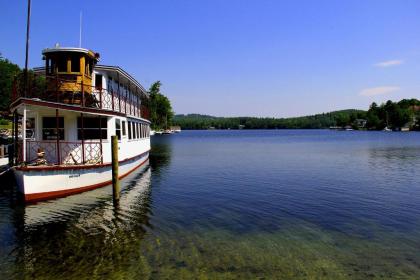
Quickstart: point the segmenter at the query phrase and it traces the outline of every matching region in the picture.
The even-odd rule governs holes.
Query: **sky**
[[[162,91],[171,100],[174,111],[178,114],[195,113],[224,116],[291,117],[351,108],[367,109],[372,102],[380,103],[390,99],[395,101],[405,98],[420,98],[420,1],[400,0],[348,0],[290,0],[170,0],[106,1],[84,0],[60,1],[32,0],[29,62],[30,67],[42,66],[41,50],[58,43],[62,46],[79,46],[79,14],[83,14],[82,47],[101,53],[101,64],[119,66],[131,74],[146,88],[159,79],[163,83]],[[0,0],[0,54],[18,65],[24,66],[26,20],[26,1]]]

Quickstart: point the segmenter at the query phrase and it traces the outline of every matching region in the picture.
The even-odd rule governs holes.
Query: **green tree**
[[[22,72],[18,65],[12,63],[8,60],[4,58],[0,55],[0,111],[7,111],[10,104],[10,96],[12,92],[12,86],[15,76]]]
[[[160,92],[161,82],[157,81],[150,86],[149,93],[150,99],[149,104],[151,121],[153,129],[165,129],[169,127],[172,123],[172,119],[174,115],[170,101],[167,97]]]

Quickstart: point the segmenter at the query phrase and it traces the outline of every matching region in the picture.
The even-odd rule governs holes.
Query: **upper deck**
[[[119,67],[111,66],[96,65],[100,55],[86,49],[76,48],[55,48],[44,50],[45,67],[35,68],[33,72],[28,73],[26,87],[24,74],[16,78],[13,88],[11,99],[11,108],[17,106],[21,102],[43,104],[47,106],[59,106],[63,109],[76,110],[88,110],[105,114],[112,113],[145,119],[149,120],[148,95],[145,89],[132,77]]]

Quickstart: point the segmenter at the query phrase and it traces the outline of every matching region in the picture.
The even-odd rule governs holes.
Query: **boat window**
[[[95,88],[99,90],[101,90],[103,88],[102,85],[102,78],[103,76],[99,74],[96,74],[95,77]]]
[[[121,140],[121,123],[120,119],[116,119],[115,121],[116,131],[116,135],[118,138],[118,140]]]
[[[80,60],[79,56],[75,55],[74,54],[71,58],[71,72],[74,72],[79,73],[80,71]]]
[[[136,139],[137,137],[137,126],[135,122],[132,123],[133,127],[133,139]]]
[[[132,128],[131,127],[131,123],[132,122],[128,121],[128,138],[131,139],[132,139],[132,133],[131,135]]]
[[[78,140],[82,140],[82,139],[86,140],[99,139],[107,139],[107,119],[105,118],[91,117],[84,117],[83,120],[83,127],[82,124],[82,119],[80,116],[77,121],[78,136]]]
[[[47,75],[49,75],[53,73],[53,68],[52,61],[49,57],[46,61],[46,71]]]
[[[109,77],[108,80],[107,87],[109,91],[113,91],[113,81],[111,77]]]
[[[64,118],[62,117],[58,117],[58,133],[57,132],[57,121],[56,117],[43,117],[43,119],[42,136],[43,140],[56,140],[57,138],[57,133],[59,136],[59,140],[64,140]]]
[[[88,65],[88,69],[87,73],[90,78],[92,76],[93,66],[93,61],[91,60],[90,59]]]
[[[35,139],[35,118],[27,118],[26,121],[26,139]]]
[[[126,122],[124,121],[122,121],[122,135],[125,136],[126,136]]]
[[[67,58],[65,57],[59,57],[57,60],[57,64],[58,72],[67,72]]]

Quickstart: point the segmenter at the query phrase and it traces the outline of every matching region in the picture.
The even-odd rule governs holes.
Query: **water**
[[[3,182],[0,191],[0,279],[258,279],[420,279],[420,133],[346,132],[311,130],[275,130],[269,131],[186,131],[176,135],[153,137],[150,163],[125,180],[120,206],[112,205],[111,188],[107,187],[78,195],[23,207],[19,202],[12,183]]]

